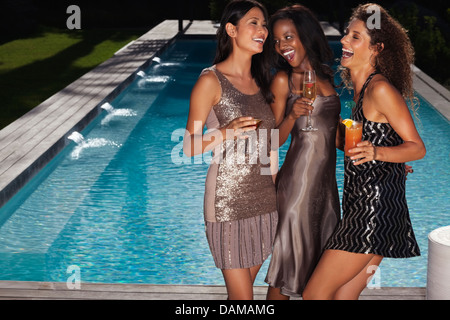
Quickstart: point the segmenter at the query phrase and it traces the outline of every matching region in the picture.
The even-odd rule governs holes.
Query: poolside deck
[[[126,85],[134,79],[138,70],[146,68],[151,62],[151,58],[158,55],[171,43],[178,33],[178,21],[170,20],[162,23],[117,52],[114,56],[51,97],[16,121],[0,131],[0,208],[61,150],[69,143],[67,137],[73,130],[80,131],[101,112],[100,105],[114,99]],[[224,286],[174,286],[152,285],[98,284],[82,284],[81,290],[69,290],[64,283],[0,281],[0,299],[174,299],[192,299],[197,300],[226,299],[226,292]],[[450,121],[450,93],[416,67],[415,89],[438,109]],[[425,299],[425,288],[384,288],[376,290],[366,290],[361,298],[370,300],[385,299],[414,300]],[[210,21],[184,21],[184,35],[214,35],[216,30]],[[261,300],[265,298],[266,287],[256,287],[255,298]],[[329,26],[323,25],[331,37],[336,37],[336,30]]]
[[[58,300],[56,299],[68,300],[136,300],[227,300],[226,290],[224,286],[186,285],[158,285],[136,284],[92,284],[82,283],[79,289],[68,289],[66,283],[34,282],[4,281],[0,281],[0,300],[27,300],[31,299],[36,300]],[[381,288],[379,289],[366,289],[361,295],[360,300],[425,300],[426,288]],[[255,300],[265,300],[267,287],[261,286],[257,286],[254,290]]]
[[[101,105],[114,99],[136,76],[136,72],[149,66],[152,58],[158,55],[174,40],[178,33],[178,21],[172,20],[166,20],[136,40],[132,42],[120,50],[111,58],[84,75],[0,131],[0,207],[4,204],[63,148],[69,143],[67,137],[73,130],[80,131],[94,118],[101,112]],[[184,21],[185,34],[207,34],[213,30],[211,22],[196,23],[194,27],[189,21]]]

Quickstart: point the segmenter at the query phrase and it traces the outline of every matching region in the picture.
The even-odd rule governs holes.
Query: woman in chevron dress
[[[417,131],[404,98],[413,98],[411,65],[413,61],[414,52],[406,32],[383,8],[373,4],[366,4],[355,9],[346,33],[342,40],[343,52],[341,63],[343,70],[341,75],[345,83],[352,83],[356,105],[352,113],[353,119],[363,122],[363,141],[350,151],[353,155],[345,160],[345,173],[343,199],[342,203],[343,217],[327,244],[321,259],[307,285],[303,294],[303,299],[357,299],[380,263],[383,257],[404,258],[420,255],[410,220],[405,194],[405,162],[421,159],[426,155],[425,147]],[[372,17],[374,10],[374,5],[380,14],[379,28],[368,28],[368,20]]]

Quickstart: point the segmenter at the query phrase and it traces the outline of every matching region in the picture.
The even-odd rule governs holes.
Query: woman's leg
[[[339,289],[349,282],[363,271],[369,263],[376,255],[372,254],[360,254],[337,250],[326,250],[323,254],[303,293],[303,300],[316,299],[321,300],[330,299],[334,299]]]
[[[288,296],[286,296],[282,294],[280,288],[276,288],[269,286],[266,298],[268,300],[288,300],[291,298]]]
[[[262,265],[257,265],[255,266],[254,266],[249,269],[250,271],[250,273],[252,281],[252,286],[260,269]]]
[[[382,256],[375,255],[363,269],[359,274],[346,284],[339,289],[336,293],[334,299],[337,300],[357,300],[362,292],[369,282],[372,277],[375,273],[377,268],[381,262],[383,258]]]
[[[239,269],[223,269],[221,270],[223,274],[228,294],[228,300],[253,300],[253,284],[261,265],[260,265],[249,268]]]

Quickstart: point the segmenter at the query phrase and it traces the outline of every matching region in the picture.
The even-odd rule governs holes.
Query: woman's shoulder
[[[219,80],[215,72],[214,66],[212,67],[206,68],[201,72],[199,77],[196,82],[192,91],[192,95],[193,95],[205,98],[213,97],[211,99],[217,103],[220,98],[221,94],[221,85]]]
[[[290,90],[289,89],[289,75],[284,71],[278,71],[273,78],[271,82],[271,89],[272,91],[275,95],[280,94],[288,94]]]
[[[273,77],[272,82],[271,80],[272,85],[279,86],[288,86],[289,80],[289,75],[284,71],[277,71],[277,72]]]
[[[375,100],[383,100],[397,97],[401,96],[400,92],[392,85],[386,77],[381,74],[377,74],[371,81],[367,88],[365,95],[368,99]]]
[[[366,118],[378,122],[387,122],[386,115],[394,112],[398,110],[407,110],[407,106],[400,92],[389,82],[387,78],[380,74],[378,74],[373,78],[368,86],[364,96],[364,102],[367,107],[366,108],[365,113],[367,113]],[[381,118],[376,113],[381,114],[386,118]],[[370,110],[377,112],[370,115]]]
[[[200,74],[200,77],[209,75],[210,78],[213,74],[214,76],[216,72],[216,65],[214,65],[203,69]]]
[[[217,70],[216,69],[215,65],[204,69],[203,69],[197,81],[199,83],[213,85],[220,85],[218,77],[216,73]]]

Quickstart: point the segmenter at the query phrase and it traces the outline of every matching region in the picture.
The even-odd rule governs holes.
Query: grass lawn
[[[8,42],[0,45],[0,129],[12,122],[84,74],[111,57],[117,51],[131,41],[137,38],[149,30],[121,30],[107,29],[85,30],[62,30],[42,28],[36,34],[29,37]]]

